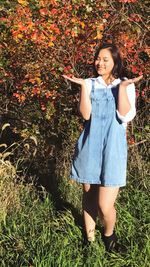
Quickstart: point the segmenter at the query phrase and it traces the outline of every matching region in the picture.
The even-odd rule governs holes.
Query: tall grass
[[[118,240],[121,248],[119,252],[107,253],[102,243],[100,230],[101,226],[99,220],[97,220],[96,237],[96,241],[92,244],[88,246],[84,244],[84,238],[82,214],[81,202],[82,194],[82,188],[75,183],[71,183],[68,178],[68,174],[70,155],[65,156],[66,162],[62,160],[63,164],[61,167],[60,179],[58,181],[58,188],[57,197],[45,191],[43,187],[36,188],[31,178],[29,179],[31,182],[26,183],[24,177],[18,176],[18,164],[12,165],[9,159],[10,154],[8,150],[0,154],[0,267],[78,267],[82,266],[89,267],[150,267],[150,215],[149,192],[148,161],[142,157],[135,146],[129,149],[129,161],[127,183],[127,187],[121,190],[116,205],[118,217],[116,227],[116,232],[118,236]],[[67,146],[63,153],[70,153]]]
[[[107,254],[101,241],[100,226],[99,221],[96,232],[96,241],[90,246],[84,246],[82,226],[73,215],[73,203],[70,208],[57,211],[55,205],[50,195],[42,188],[40,194],[35,189],[33,184],[25,184],[14,180],[14,175],[17,171],[9,162],[3,161],[1,166],[6,166],[5,172],[0,174],[1,184],[1,194],[6,197],[1,198],[1,203],[5,210],[1,216],[0,254],[1,258],[0,266],[5,267],[23,267],[27,266],[44,267],[56,266],[64,267],[83,266],[108,267],[112,266],[119,267],[148,267],[150,261],[149,218],[149,200],[147,192],[137,187],[133,187],[132,183],[128,183],[127,188],[121,192],[117,203],[118,219],[116,229],[120,244],[123,245],[123,249],[118,253]],[[67,183],[69,182],[64,177],[64,182],[63,187],[68,194],[70,202],[74,203],[73,200],[75,195],[75,204],[76,206],[81,217],[80,205],[81,191],[76,185]],[[10,200],[9,205],[7,205],[8,195]],[[64,187],[65,182],[71,186]]]

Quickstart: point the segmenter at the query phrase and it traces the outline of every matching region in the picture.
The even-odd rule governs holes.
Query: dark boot
[[[114,231],[113,234],[110,236],[105,236],[103,232],[102,235],[102,240],[105,246],[106,251],[110,252],[115,250],[116,249],[117,241],[117,237]]]

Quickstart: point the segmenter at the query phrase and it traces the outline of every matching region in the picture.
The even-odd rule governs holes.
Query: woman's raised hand
[[[136,77],[132,79],[129,79],[121,81],[120,85],[124,87],[126,87],[131,84],[134,83],[138,82],[139,81],[143,78],[143,75]]]
[[[66,75],[62,75],[65,79],[70,80],[70,81],[80,85],[85,85],[85,80],[81,78],[77,78],[73,76],[71,77],[70,77]]]

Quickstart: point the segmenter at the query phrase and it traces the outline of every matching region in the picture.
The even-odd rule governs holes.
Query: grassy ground
[[[83,239],[83,229],[81,209],[81,189],[78,185],[69,183],[65,177],[60,184],[60,195],[54,199],[51,194],[46,193],[43,188],[39,194],[32,184],[25,185],[24,183],[16,181],[14,178],[16,174],[15,169],[8,161],[1,161],[0,188],[1,213],[0,256],[0,267],[7,267],[76,267],[82,266],[89,267],[146,267],[150,266],[150,241],[149,237],[150,229],[149,206],[150,208],[147,185],[145,183],[148,179],[143,180],[142,172],[140,177],[129,173],[128,178],[129,181],[126,188],[121,191],[116,205],[118,216],[116,230],[120,244],[125,247],[118,253],[114,253],[110,254],[106,252],[101,240],[100,227],[99,220],[97,223],[96,236],[96,240],[91,246],[84,246]]]

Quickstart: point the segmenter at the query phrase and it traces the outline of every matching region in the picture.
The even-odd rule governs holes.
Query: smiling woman
[[[104,228],[102,235],[102,239],[105,245],[106,250],[110,251],[115,248],[117,238],[114,230],[116,219],[116,211],[114,205],[120,188],[126,185],[127,146],[126,137],[126,126],[127,122],[133,119],[135,115],[135,87],[133,83],[140,80],[142,76],[132,79],[122,78],[122,61],[117,47],[112,44],[103,44],[97,51],[95,55],[94,64],[96,74],[96,78],[83,79],[74,77],[63,76],[65,78],[81,86],[80,99],[80,113],[86,121],[85,127],[78,140],[76,146],[75,153],[72,165],[71,178],[83,184],[83,210],[85,226],[88,241],[94,241],[95,237],[95,230],[96,218],[99,212]]]
[[[95,68],[97,72],[100,76],[103,76],[104,80],[107,81],[107,79],[112,78],[110,77],[110,73],[111,73],[114,66],[114,61],[111,55],[111,53],[108,49],[104,49],[100,51],[98,56],[96,60],[95,61]],[[108,83],[109,85],[109,80]]]
[[[106,75],[106,73],[100,73],[98,69],[99,68],[104,68],[107,73],[107,75],[110,75],[110,73],[112,77],[116,78],[120,77],[121,78],[123,74],[122,75],[123,70],[122,61],[120,54],[117,47],[113,45],[107,44],[103,45],[103,49],[101,49],[101,47],[98,48],[95,54],[94,62],[95,64],[96,76],[102,75],[100,76]],[[102,63],[106,63],[104,64],[102,66]]]

